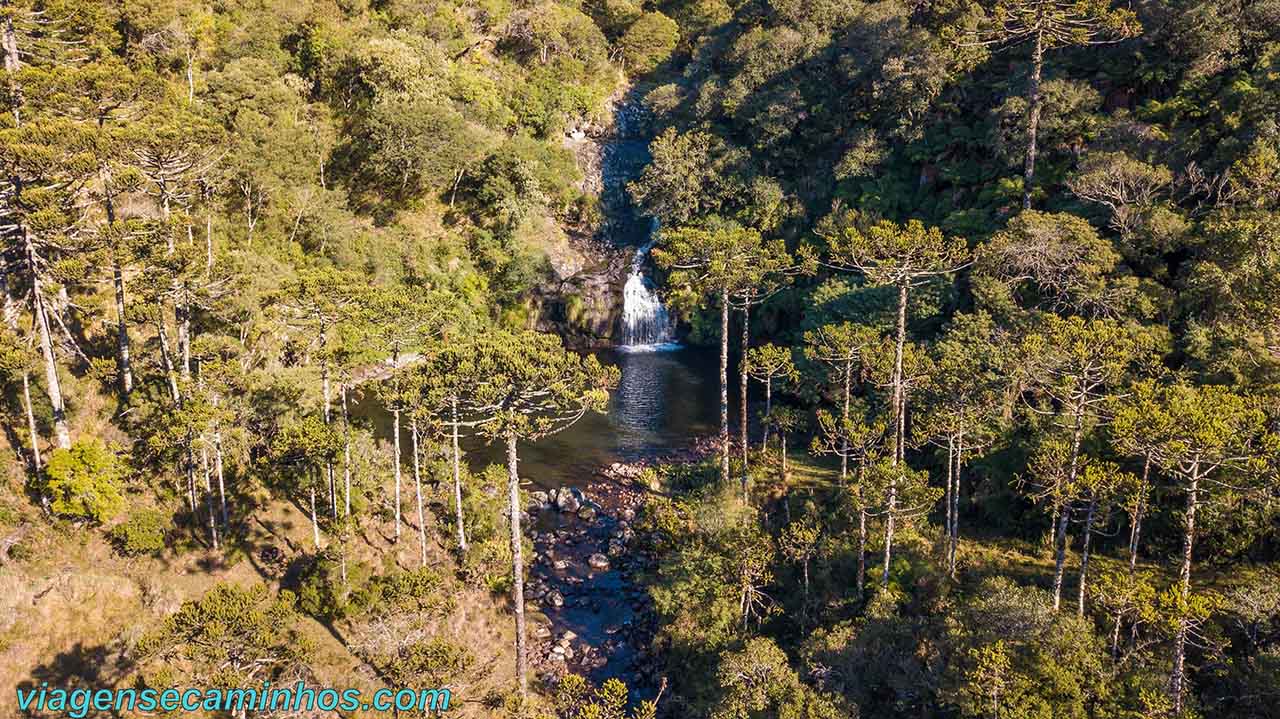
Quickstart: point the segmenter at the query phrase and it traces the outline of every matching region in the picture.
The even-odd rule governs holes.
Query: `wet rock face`
[[[569,242],[575,254],[585,259],[571,272],[558,272],[554,281],[538,290],[539,329],[559,333],[572,347],[595,348],[616,344],[622,308],[622,293],[635,247],[644,243],[649,233],[650,221],[640,213],[631,201],[625,186],[640,174],[650,159],[648,144],[652,134],[651,113],[638,101],[621,94],[613,100],[612,121],[608,126],[588,123],[569,128],[562,144],[574,154],[584,179],[578,186],[584,193],[599,198],[600,219],[596,226],[569,232]]]

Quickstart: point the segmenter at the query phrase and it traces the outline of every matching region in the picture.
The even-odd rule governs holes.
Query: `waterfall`
[[[652,282],[644,273],[644,263],[650,250],[656,242],[656,232],[653,239],[638,249],[633,257],[631,271],[624,286],[622,324],[624,346],[635,350],[652,349],[661,349],[672,346],[674,333],[671,319],[666,308],[657,294]],[[655,230],[657,224],[656,219],[653,224]]]

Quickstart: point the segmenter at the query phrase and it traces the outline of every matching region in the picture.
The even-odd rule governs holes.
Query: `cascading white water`
[[[656,242],[656,237],[637,250],[633,258],[631,270],[624,287],[622,325],[624,346],[631,349],[658,349],[671,344],[674,334],[670,315],[655,291],[652,281],[644,274],[644,263],[650,250]]]

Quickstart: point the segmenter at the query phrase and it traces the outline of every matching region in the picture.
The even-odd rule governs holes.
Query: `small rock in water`
[[[558,608],[563,606],[565,602],[563,595],[559,592],[553,590],[547,594],[546,598],[548,603]]]
[[[550,638],[551,634],[550,628],[543,624],[538,624],[534,630],[534,635],[536,639],[546,639]]]
[[[578,516],[582,521],[589,522],[594,520],[596,516],[596,512],[592,507],[587,506],[582,508],[577,512]]]
[[[566,630],[562,635],[562,641],[570,641],[575,640],[579,637],[576,633],[571,630]]]
[[[620,520],[624,522],[629,522],[634,521],[635,517],[635,512],[630,508],[623,508],[619,514]]]
[[[573,488],[561,488],[556,496],[556,506],[560,511],[570,513],[577,512],[581,506],[581,500]]]
[[[553,562],[553,568],[558,571],[566,571],[569,565],[567,560],[559,559]]]
[[[609,569],[609,560],[604,554],[596,553],[591,555],[588,561],[590,567],[597,570],[602,571]]]

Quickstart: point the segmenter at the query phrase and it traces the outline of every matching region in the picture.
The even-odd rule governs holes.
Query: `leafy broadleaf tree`
[[[46,476],[43,491],[52,501],[49,509],[57,514],[101,523],[111,519],[124,509],[125,501],[121,485],[125,468],[113,450],[97,439],[88,438],[77,442],[69,449],[58,449],[51,453],[44,471]]]

